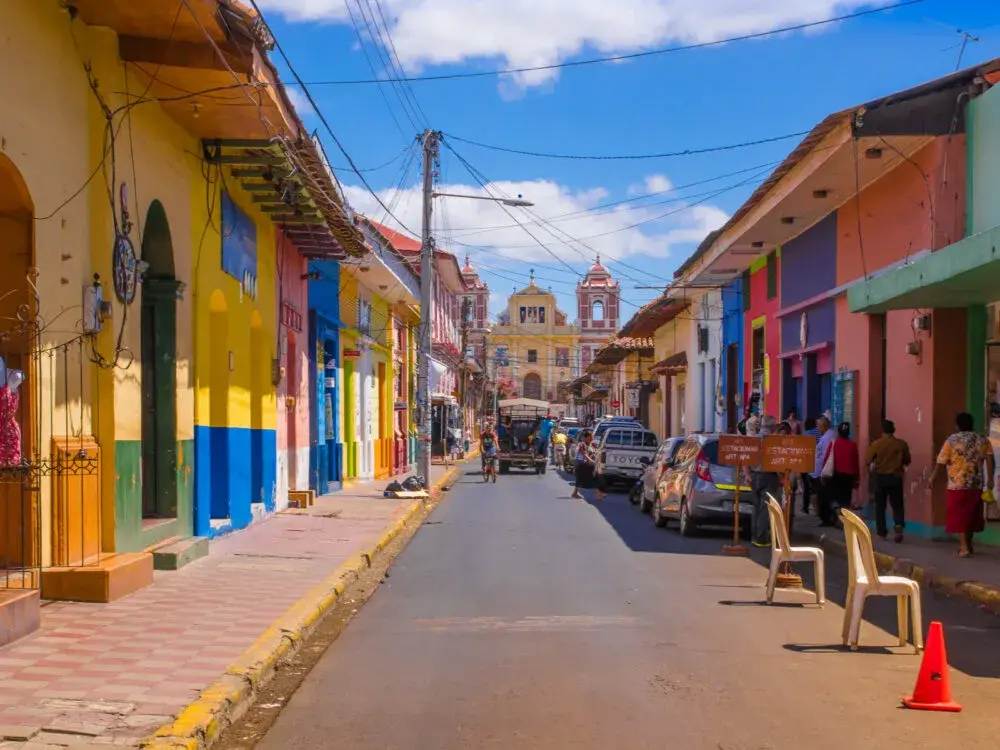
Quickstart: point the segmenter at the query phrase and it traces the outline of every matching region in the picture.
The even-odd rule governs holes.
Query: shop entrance
[[[154,200],[147,211],[142,240],[141,257],[149,266],[142,282],[141,325],[141,360],[142,516],[145,523],[177,516],[177,469],[178,453],[176,429],[176,307],[180,283],[176,280],[170,230],[163,204]]]
[[[35,317],[37,310],[30,284],[33,264],[33,204],[26,185],[14,164],[0,153],[0,261],[4,269],[0,282],[0,353],[3,365],[0,369],[0,588],[36,588],[39,581],[35,574],[40,564],[41,530],[38,488],[30,472],[22,470],[22,464],[35,456],[38,437],[35,427],[37,367]],[[28,384],[22,388],[17,373],[21,373]]]

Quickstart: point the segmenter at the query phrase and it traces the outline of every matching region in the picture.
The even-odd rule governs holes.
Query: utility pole
[[[421,136],[423,151],[423,206],[421,240],[421,307],[420,312],[417,401],[420,418],[418,428],[418,473],[424,477],[428,490],[432,485],[432,409],[430,383],[433,321],[434,316],[433,281],[434,257],[434,242],[431,235],[434,169],[438,154],[440,132],[427,129]]]
[[[468,333],[470,325],[471,311],[471,301],[467,298],[463,298],[461,304],[461,316],[462,320],[461,329],[461,363],[458,370],[460,379],[459,385],[460,401],[463,417],[463,430],[467,431],[471,429],[471,425],[466,425],[465,422],[466,411],[468,406],[467,399],[468,396],[467,391],[468,369],[466,361],[466,354],[468,350]]]

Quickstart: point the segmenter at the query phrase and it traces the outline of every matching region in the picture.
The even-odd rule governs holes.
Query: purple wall
[[[781,307],[786,308],[817,296],[836,287],[837,213],[833,212],[801,235],[782,246],[780,267],[781,279]],[[807,321],[807,346],[835,340],[835,300],[828,299],[806,309]],[[782,334],[782,351],[793,351],[801,348],[800,339],[801,311],[784,317],[781,322]]]
[[[835,211],[798,237],[782,246],[780,270],[781,274],[781,303],[784,308],[814,297],[836,286],[837,215]]]

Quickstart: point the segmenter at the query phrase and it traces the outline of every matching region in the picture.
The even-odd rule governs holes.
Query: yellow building
[[[552,402],[556,401],[559,383],[571,380],[578,374],[581,365],[579,344],[580,336],[578,325],[568,323],[566,313],[558,309],[554,294],[537,286],[532,271],[530,285],[509,297],[507,310],[486,337],[488,368],[495,368],[495,376],[498,383],[510,382],[513,392],[505,395],[546,400]]]
[[[208,535],[244,524],[274,504],[275,383],[281,378],[276,337],[276,242],[292,242],[303,254],[361,254],[360,237],[346,220],[316,146],[303,129],[266,58],[268,41],[242,5],[228,0],[190,0],[179,6],[151,0],[37,0],[0,3],[1,65],[7,71],[0,88],[0,245],[5,270],[0,291],[0,519],[0,586],[21,585],[24,595],[0,588],[0,605],[19,597],[71,598],[105,601],[151,582],[155,545],[172,543],[156,556],[168,568],[206,551]],[[285,219],[281,199],[289,190],[297,196],[295,215]],[[249,77],[265,83],[248,96]]]

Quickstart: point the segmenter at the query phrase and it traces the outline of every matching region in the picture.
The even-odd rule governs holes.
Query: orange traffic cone
[[[903,705],[909,709],[954,712],[962,712],[962,706],[952,700],[946,652],[942,626],[940,622],[936,621],[930,624],[926,646],[913,694],[902,699]]]

